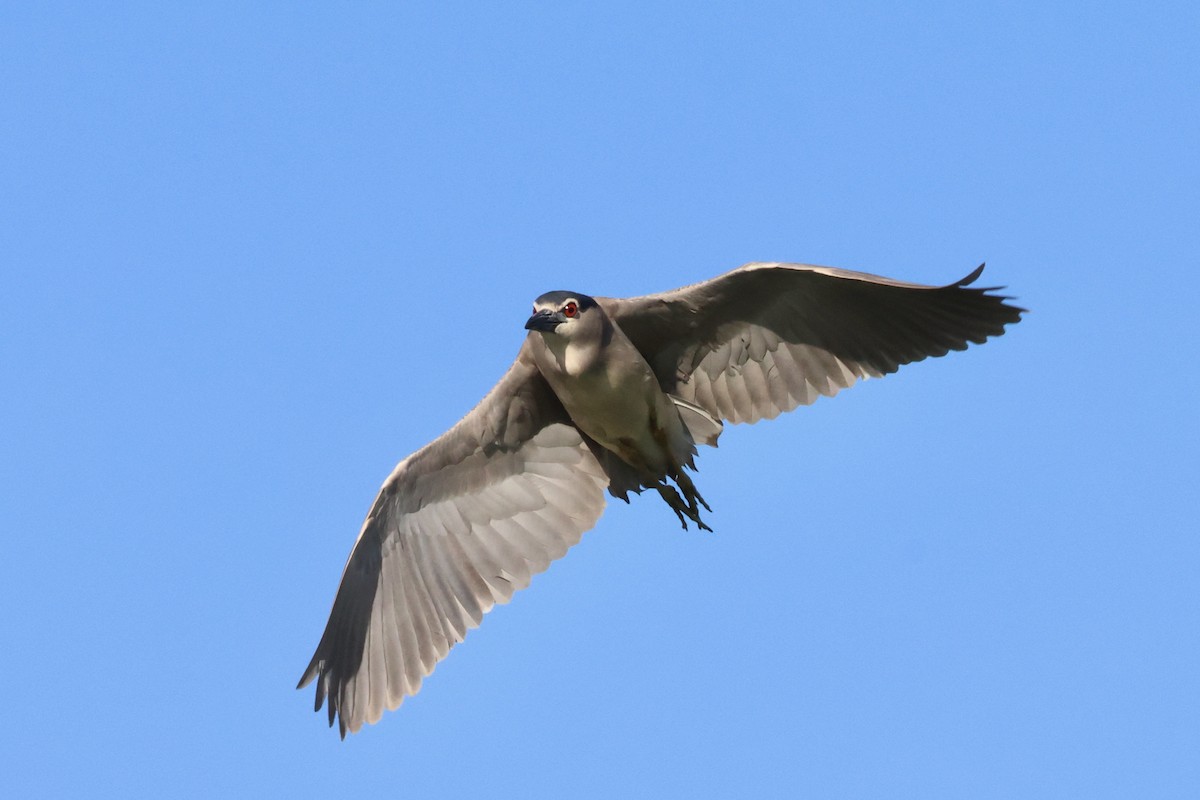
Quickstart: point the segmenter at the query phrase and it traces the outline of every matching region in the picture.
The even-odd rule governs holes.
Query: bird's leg
[[[660,481],[653,486],[659,491],[659,495],[679,518],[679,524],[682,525],[684,530],[688,530],[688,520],[684,516],[685,514],[695,519],[694,512],[689,511],[688,506],[674,489],[674,487],[669,485],[666,481]]]
[[[676,514],[684,530],[687,530],[688,526],[684,513],[687,509],[687,507],[673,487],[669,486],[665,481],[661,481],[654,485],[659,494],[668,505]]]
[[[698,517],[699,510],[697,504],[702,505],[706,511],[712,512],[712,510],[696,488],[689,476],[681,469],[673,476],[676,482],[683,491],[685,496],[688,500],[690,508],[696,513],[697,522],[699,522]]]
[[[700,517],[697,499],[707,510],[712,511],[695,490],[694,486],[686,476],[682,479],[687,483],[681,483],[676,477],[676,481],[684,491],[688,498],[686,502],[675,489],[661,479],[655,486],[661,497],[676,514],[685,530],[688,528],[687,519],[692,520],[700,530],[713,531]]]

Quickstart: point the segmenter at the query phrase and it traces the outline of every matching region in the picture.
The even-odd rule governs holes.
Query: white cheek
[[[586,369],[585,356],[583,348],[576,346],[568,346],[565,351],[564,356],[564,368],[569,375],[578,376]]]

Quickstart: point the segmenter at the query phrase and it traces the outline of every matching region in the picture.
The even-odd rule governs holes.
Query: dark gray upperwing
[[[327,701],[330,725],[337,716],[342,737],[375,720],[419,690],[422,681],[495,603],[505,603],[594,526],[603,509],[607,476],[532,361],[526,342],[512,367],[480,404],[448,432],[401,462],[382,486],[348,559],[324,634],[297,688],[317,679],[315,709]]]
[[[996,290],[970,287],[983,271],[983,265],[958,282],[939,287],[907,283],[859,272],[800,264],[752,263],[709,281],[655,295],[625,299],[598,299],[652,366],[664,389],[700,405],[714,415],[731,422],[754,422],[834,394],[861,378],[892,373],[901,365],[958,350],[1003,333],[1005,325],[1017,322],[1023,310],[1003,302],[1010,298],[988,293]]]

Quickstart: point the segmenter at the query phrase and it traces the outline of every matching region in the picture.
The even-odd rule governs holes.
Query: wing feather
[[[1024,310],[1005,302],[1008,298],[969,285],[982,274],[983,265],[961,280],[945,286],[925,286],[847,270],[798,264],[760,263],[747,265],[712,280],[664,293],[629,299],[599,298],[602,305],[653,367],[664,389],[729,422],[754,422],[814,402],[820,395],[831,396],[867,376],[880,376],[896,371],[901,365],[963,349],[1003,333],[1005,326],[1017,322]]]
[[[503,603],[579,540],[602,513],[608,476],[534,365],[526,345],[508,373],[486,398],[454,428],[399,464],[380,491],[347,562],[326,629],[299,687],[316,680],[316,710],[326,703],[331,726],[336,718],[342,736],[360,729],[417,692],[436,665],[496,603]]]

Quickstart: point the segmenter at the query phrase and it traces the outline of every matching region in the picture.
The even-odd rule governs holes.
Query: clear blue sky
[[[637,4],[341,4],[335,11],[293,4],[8,4],[0,16],[0,621],[7,703],[0,739],[3,796],[250,796],[729,797],[1200,797],[1200,621],[1195,340],[1200,248],[1200,18],[1194,4],[1074,3],[732,4]],[[483,395],[516,354],[532,298],[552,288],[616,295],[666,290],[754,260],[820,262],[925,282],[950,282],[986,259],[985,285],[1005,284],[1033,312],[1004,338],[851,390],[770,423],[734,428],[700,460],[699,485],[712,505],[714,534],[684,533],[656,497],[613,507],[578,547],[477,629],[398,712],[342,743],[294,686],[320,635],[343,563],[374,493],[395,462],[447,428]]]

